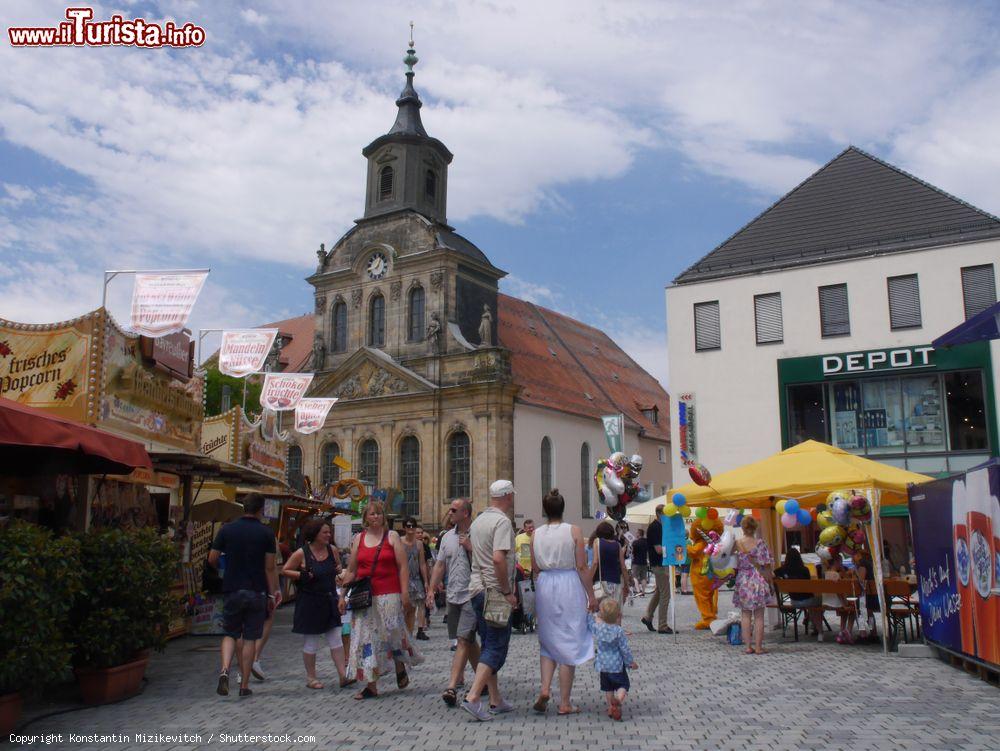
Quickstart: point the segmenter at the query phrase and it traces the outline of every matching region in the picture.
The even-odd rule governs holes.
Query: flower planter
[[[145,671],[149,661],[149,651],[141,652],[134,661],[108,668],[76,668],[75,673],[79,684],[83,703],[90,705],[106,704],[136,695],[140,692]]]
[[[0,739],[5,739],[14,729],[18,723],[21,717],[23,704],[20,693],[15,692],[6,694],[0,695]]]

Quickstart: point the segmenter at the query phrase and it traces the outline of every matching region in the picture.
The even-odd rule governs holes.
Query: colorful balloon
[[[672,517],[678,513],[678,507],[674,503],[670,502],[664,505],[663,512],[664,516]]]
[[[698,519],[704,519],[707,517],[708,509],[705,507],[699,507],[695,510],[695,514]]]
[[[787,501],[783,499],[778,501],[775,505],[775,510],[779,515],[783,515],[786,511],[786,507]]]
[[[719,514],[717,509],[713,508],[709,508],[707,511],[707,518],[714,520],[718,518]]]
[[[785,503],[784,509],[785,513],[792,514],[797,514],[800,507],[798,500],[794,499],[788,499]]]
[[[843,543],[846,535],[845,529],[839,525],[831,525],[821,531],[819,538],[819,542],[824,545],[829,546],[837,546]]]
[[[678,512],[682,518],[687,518],[691,515],[691,510],[689,506],[683,505],[678,508]]]
[[[699,486],[706,486],[710,484],[712,477],[708,469],[703,465],[698,463],[689,466],[689,474],[692,480]]]
[[[781,524],[787,529],[792,529],[797,526],[798,522],[797,517],[793,515],[788,513],[784,513],[781,517]]]
[[[678,507],[682,507],[687,504],[686,497],[680,492],[673,494],[671,501]]]
[[[810,526],[812,522],[812,516],[808,510],[799,508],[797,514],[798,521],[801,526],[806,527]]]
[[[699,521],[701,526],[706,532],[714,529],[716,521],[708,518],[704,518]]]

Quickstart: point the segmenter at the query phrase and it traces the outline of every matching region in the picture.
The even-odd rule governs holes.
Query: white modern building
[[[935,338],[995,302],[1000,251],[1000,220],[852,146],[675,279],[666,292],[670,372],[672,456],[675,477],[686,476],[686,461],[696,459],[717,473],[755,461],[809,438],[919,472],[932,474],[962,470],[998,454],[997,392],[1000,387],[1000,342],[985,342],[937,351],[930,344]]]

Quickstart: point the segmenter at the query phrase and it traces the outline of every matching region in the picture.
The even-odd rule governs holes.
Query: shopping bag
[[[727,633],[727,640],[730,645],[739,646],[743,644],[741,632],[741,624],[737,623],[731,623]]]
[[[533,587],[533,583],[529,580],[522,580],[518,585],[520,592],[521,605],[524,614],[533,617],[535,614],[535,591]]]

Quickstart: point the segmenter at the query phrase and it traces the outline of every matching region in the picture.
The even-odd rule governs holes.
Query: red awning
[[[126,474],[139,467],[152,468],[151,460],[143,445],[98,429],[51,415],[43,410],[25,406],[4,398],[0,398],[0,471],[8,474],[25,475],[46,474],[50,472],[88,474]]]

